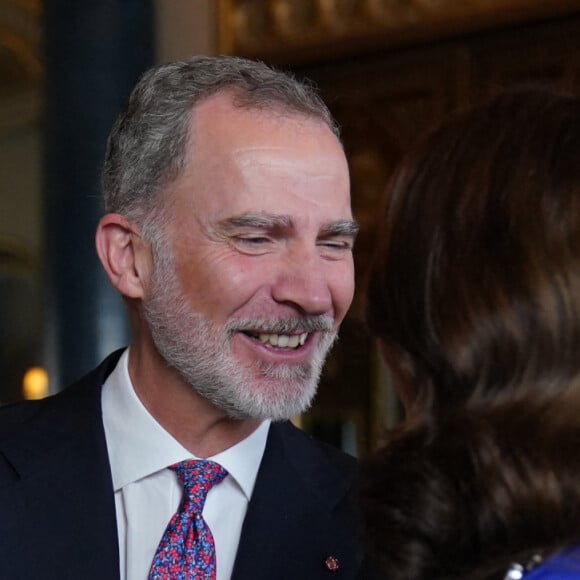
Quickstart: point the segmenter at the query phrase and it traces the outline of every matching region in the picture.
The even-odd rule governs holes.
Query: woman
[[[405,422],[392,434],[386,447],[366,464],[360,498],[370,540],[390,580],[580,578],[575,544],[580,542],[580,289],[580,99],[536,91],[503,94],[487,104],[454,117],[428,136],[404,161],[389,188],[384,222],[368,285],[367,321],[378,340],[407,413]],[[573,549],[546,560],[545,556],[569,545]]]

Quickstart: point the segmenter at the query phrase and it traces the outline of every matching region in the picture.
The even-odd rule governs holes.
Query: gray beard
[[[337,334],[332,328],[333,320],[327,316],[309,316],[288,320],[236,320],[228,323],[222,328],[217,327],[187,304],[172,266],[162,260],[156,267],[153,276],[150,298],[144,303],[144,317],[148,324],[155,346],[168,365],[176,370],[187,384],[200,395],[234,419],[262,419],[283,420],[299,415],[309,408],[315,395],[326,356],[337,338]],[[247,366],[233,359],[230,347],[230,338],[235,331],[260,329],[282,334],[294,331],[307,332],[320,331],[321,340],[311,361],[299,364],[272,364],[257,360]],[[261,377],[257,386],[255,376]]]

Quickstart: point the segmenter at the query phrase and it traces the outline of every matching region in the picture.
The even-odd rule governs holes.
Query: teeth
[[[258,335],[259,341],[263,344],[267,344],[281,348],[297,348],[300,344],[300,346],[304,345],[308,336],[308,333],[303,333],[299,335],[283,335],[262,333]]]

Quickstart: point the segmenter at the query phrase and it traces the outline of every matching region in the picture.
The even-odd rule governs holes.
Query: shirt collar
[[[102,392],[103,419],[114,488],[115,492],[127,485],[138,481],[175,463],[195,457],[186,449],[156,421],[141,402],[136,394],[128,372],[128,348],[121,357],[117,365],[104,384]],[[247,437],[233,446],[209,458],[223,466],[240,487],[248,500],[250,499],[266,444],[270,422],[266,420]]]

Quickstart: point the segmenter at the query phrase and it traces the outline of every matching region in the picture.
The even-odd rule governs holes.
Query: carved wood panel
[[[272,62],[289,62],[296,63],[318,60],[321,56],[334,57],[390,46],[404,45],[466,32],[497,27],[512,23],[536,20],[569,13],[580,10],[579,0],[293,0],[218,0],[219,51],[259,58]]]

